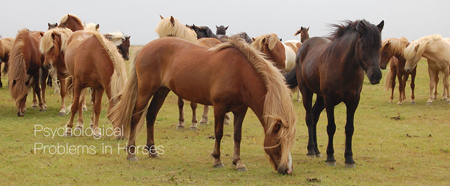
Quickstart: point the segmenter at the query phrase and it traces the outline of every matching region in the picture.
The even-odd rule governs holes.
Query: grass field
[[[400,106],[396,104],[398,94],[397,90],[394,103],[388,103],[389,92],[384,90],[382,83],[378,85],[370,85],[366,79],[363,89],[360,104],[355,117],[355,131],[353,139],[353,151],[356,164],[356,168],[350,169],[344,167],[344,144],[345,106],[341,104],[337,106],[335,111],[337,127],[335,138],[335,155],[338,165],[331,167],[325,164],[326,157],[311,159],[306,156],[307,132],[304,120],[304,110],[301,103],[294,102],[298,119],[296,142],[293,147],[294,173],[289,176],[280,175],[274,171],[268,161],[263,148],[263,130],[255,115],[249,110],[243,126],[243,136],[241,146],[241,156],[243,163],[247,166],[248,172],[236,172],[232,163],[233,143],[232,126],[226,126],[221,151],[225,168],[212,168],[213,159],[210,155],[214,146],[212,112],[209,113],[209,123],[198,131],[189,130],[191,112],[187,103],[185,109],[187,123],[184,130],[176,130],[176,124],[178,120],[177,97],[171,92],[158,116],[155,128],[155,139],[161,153],[159,158],[149,158],[144,154],[138,154],[139,162],[128,162],[124,151],[120,149],[126,145],[126,141],[120,141],[106,136],[96,140],[92,136],[72,137],[53,136],[47,133],[50,129],[62,133],[60,129],[68,122],[69,115],[58,116],[59,106],[59,95],[53,93],[53,88],[47,89],[47,109],[44,113],[31,108],[31,96],[28,97],[26,117],[17,117],[15,107],[7,88],[0,89],[0,169],[0,185],[94,185],[107,184],[120,185],[124,184],[151,185],[182,184],[209,185],[229,185],[241,184],[250,185],[285,185],[289,184],[306,185],[450,185],[450,106],[443,101],[441,94],[432,105],[425,105],[428,98],[428,81],[427,64],[423,59],[418,66],[416,90],[416,105],[405,103]],[[319,150],[325,155],[327,139],[326,126],[326,116],[325,111],[318,124],[318,136]],[[106,118],[107,103],[104,95],[100,126],[104,129],[112,126]],[[93,105],[89,104],[84,116],[85,122],[84,127],[88,128]],[[145,145],[146,133],[142,132],[137,141],[137,145]],[[411,90],[407,88],[408,101]],[[2,81],[7,82],[6,76],[2,76]],[[442,83],[438,91],[442,94]]]

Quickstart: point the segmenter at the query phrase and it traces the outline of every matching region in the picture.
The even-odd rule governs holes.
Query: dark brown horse
[[[397,38],[392,38],[384,39],[382,45],[380,52],[381,59],[380,62],[380,69],[386,69],[387,63],[391,61],[389,70],[386,76],[385,89],[391,89],[391,93],[389,102],[393,102],[393,97],[395,86],[395,79],[397,75],[399,83],[399,100],[397,104],[401,105],[406,99],[405,91],[406,83],[409,77],[409,73],[407,73],[404,69],[406,63],[406,59],[404,57],[404,49],[410,44],[406,38],[404,37],[399,39]],[[414,104],[415,102],[414,97],[415,99],[414,91],[415,85],[416,67],[411,72],[411,81],[410,86],[412,91],[411,96],[411,103]]]
[[[171,37],[165,37],[153,41],[144,46],[132,63],[130,78],[125,88],[120,101],[110,112],[110,116],[113,126],[123,128],[123,135],[129,138],[127,149],[128,153],[127,160],[137,160],[135,155],[137,131],[147,118],[147,142],[146,146],[149,150],[149,156],[153,157],[157,156],[154,138],[154,127],[156,116],[169,92],[172,91],[183,99],[206,105],[212,105],[214,109],[215,127],[215,143],[212,155],[215,159],[213,167],[223,167],[220,157],[220,147],[223,134],[223,124],[225,113],[230,111],[234,113],[234,149],[233,162],[238,170],[247,170],[240,158],[240,149],[241,133],[243,120],[249,107],[253,110],[263,126],[265,136],[264,145],[270,161],[278,172],[282,174],[289,174],[293,171],[290,153],[291,146],[295,139],[295,119],[293,105],[290,99],[288,90],[280,72],[256,50],[252,48],[241,39],[233,37],[229,42],[218,45],[211,49],[188,42],[179,38]]]
[[[193,26],[185,25],[189,28],[195,31],[197,35],[197,39],[204,38],[218,38],[212,31],[209,27],[205,26],[199,26],[191,25]]]
[[[130,42],[130,38],[131,36],[126,35],[121,32],[112,32],[114,33],[110,33],[104,34],[104,37],[113,42],[117,47],[122,56],[125,60],[129,60],[129,54]]]
[[[0,69],[3,62],[5,64],[2,72],[0,72],[0,87],[4,86],[3,85],[1,79],[1,73],[6,74],[8,71],[8,63],[11,49],[12,49],[14,38],[6,37],[8,38],[0,38]]]
[[[39,105],[40,111],[46,110],[45,99],[45,79],[41,81],[40,77],[47,77],[48,71],[42,68],[41,69],[43,59],[40,54],[39,49],[39,40],[44,33],[36,31],[32,32],[27,29],[23,29],[18,32],[10,53],[8,76],[9,87],[11,96],[15,101],[18,116],[24,116],[26,108],[26,100],[28,93],[28,87],[32,86],[39,100]],[[42,90],[38,83],[42,81]],[[39,74],[41,70],[43,74]]]
[[[345,148],[345,162],[347,167],[354,167],[352,148],[352,138],[354,130],[354,114],[359,103],[365,71],[371,84],[378,84],[382,76],[379,66],[381,39],[381,31],[384,25],[384,20],[377,26],[376,26],[364,20],[358,20],[353,22],[349,21],[344,25],[335,25],[336,29],[334,33],[329,39],[321,37],[316,37],[308,39],[301,47],[297,55],[295,69],[286,75],[286,80],[291,87],[299,86],[303,99],[303,104],[306,111],[306,123],[308,127],[309,136],[307,150],[308,148],[308,156],[315,157],[320,157],[320,153],[318,149],[316,130],[317,122],[322,111],[326,108],[328,122],[327,131],[328,135],[327,158],[326,162],[330,165],[335,165],[333,139],[336,128],[334,117],[334,107],[341,102],[345,103],[347,107],[347,122],[345,128],[346,137]],[[314,93],[317,94],[316,102],[312,108],[312,98]]]

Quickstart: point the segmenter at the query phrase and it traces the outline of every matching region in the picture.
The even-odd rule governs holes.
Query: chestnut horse
[[[304,27],[301,27],[301,29],[297,31],[294,35],[295,36],[299,35],[300,33],[300,39],[301,43],[304,43],[307,39],[311,38],[309,36],[309,26],[308,28]]]
[[[439,35],[429,35],[431,36],[426,36],[412,42],[411,42],[409,46],[405,48],[404,52],[404,56],[406,60],[405,69],[406,73],[412,73],[413,69],[415,68],[422,57],[427,58],[429,76],[430,78],[430,96],[427,102],[427,106],[428,105],[432,104],[433,100],[436,99],[437,93],[437,85],[439,78],[439,72],[444,72],[443,80],[444,88],[444,92],[443,99],[450,103],[450,99],[448,97],[449,84],[448,79],[449,74],[450,56],[450,43],[448,42]]]
[[[27,29],[22,29],[17,34],[10,53],[9,63],[8,78],[9,87],[10,93],[15,102],[17,109],[17,114],[19,117],[24,116],[26,108],[26,100],[28,93],[28,86],[33,86],[34,90],[37,95],[39,102],[39,107],[40,111],[46,110],[45,97],[45,80],[41,80],[40,77],[47,77],[49,71],[42,69],[42,74],[40,74],[42,63],[42,58],[39,51],[39,40],[43,33],[36,31],[32,32]],[[42,91],[38,83],[42,81]]]
[[[73,31],[82,30],[84,29],[83,23],[81,21],[77,16],[70,14],[66,14],[60,19],[60,23],[58,27],[61,28],[68,28]]]
[[[266,55],[266,56],[274,62],[273,65],[279,69],[280,71],[284,71],[286,67],[287,56],[286,55],[286,50],[284,46],[280,41],[277,35],[272,33],[273,34],[267,34],[253,38],[252,47]],[[295,59],[295,53],[294,55],[294,61]]]
[[[218,45],[211,49],[190,43],[178,38],[168,37],[154,40],[143,47],[132,63],[130,78],[122,94],[122,98],[109,114],[114,127],[124,128],[123,134],[128,140],[128,160],[137,160],[135,153],[135,141],[138,130],[146,118],[147,122],[147,147],[150,152],[155,152],[154,131],[154,125],[157,114],[169,92],[173,92],[184,99],[198,103],[213,106],[215,122],[215,143],[212,155],[215,160],[214,167],[224,167],[220,159],[220,146],[223,134],[223,124],[225,113],[231,111],[234,115],[234,149],[233,162],[238,170],[247,170],[240,158],[240,145],[243,120],[249,106],[259,119],[264,129],[265,138],[264,145],[270,161],[276,170],[282,174],[289,174],[293,171],[290,150],[295,139],[295,127],[296,119],[294,115],[293,105],[289,96],[289,91],[280,72],[258,52],[239,38],[232,38],[229,42]],[[149,153],[150,157],[155,157],[158,153]]]
[[[391,93],[389,102],[392,102],[394,93],[396,77],[397,76],[399,83],[399,100],[397,104],[401,105],[406,99],[405,91],[406,83],[409,77],[409,73],[407,73],[404,69],[406,61],[403,54],[406,47],[410,44],[406,38],[402,37],[403,38],[388,38],[383,40],[382,46],[380,52],[380,69],[386,69],[387,63],[391,61],[389,69],[386,76],[385,85],[385,89],[391,89]],[[411,96],[411,103],[414,104],[415,102],[414,97],[415,99],[414,92],[415,84],[416,68],[414,68],[411,73],[411,81],[410,86],[412,91]]]
[[[111,41],[116,45],[118,50],[122,56],[125,60],[129,60],[129,55],[130,41],[130,37],[132,37],[124,34],[125,33],[119,32],[114,32],[105,34],[104,33],[104,37]]]
[[[44,58],[45,56],[43,66],[47,69],[56,69],[56,76],[60,83],[61,87],[60,93],[61,101],[61,105],[59,115],[65,115],[66,113],[65,99],[66,91],[66,78],[69,74],[67,73],[67,69],[65,63],[64,57],[65,55],[63,46],[67,46],[67,42],[69,38],[73,33],[70,29],[66,28],[54,28],[47,31],[41,39],[39,49]]]
[[[66,127],[65,135],[69,136],[72,134],[73,120],[78,110],[78,120],[76,129],[83,129],[83,124],[82,109],[80,106],[80,94],[82,90],[88,87],[92,87],[93,107],[93,124],[91,124],[95,138],[100,137],[101,133],[98,127],[99,117],[101,109],[101,104],[103,92],[106,92],[109,102],[110,109],[116,103],[119,97],[118,93],[126,82],[127,78],[124,62],[115,45],[98,32],[94,31],[81,31],[77,31],[72,34],[67,42],[67,47],[63,46],[65,64],[68,71],[72,77],[73,91],[73,103],[71,109],[71,115]]]
[[[318,149],[316,129],[317,123],[321,112],[326,108],[328,123],[327,130],[328,136],[327,157],[326,161],[328,165],[335,165],[333,139],[336,128],[334,116],[334,107],[341,102],[345,103],[347,107],[347,122],[345,128],[346,137],[345,148],[345,161],[346,167],[354,167],[352,148],[352,138],[354,130],[354,114],[359,103],[364,77],[365,71],[371,84],[378,84],[382,76],[379,66],[381,39],[381,31],[384,25],[384,20],[377,26],[376,26],[364,20],[358,20],[353,22],[349,21],[343,25],[335,25],[336,29],[330,39],[322,37],[316,37],[308,39],[302,46],[297,55],[295,69],[287,74],[286,79],[291,88],[298,85],[302,95],[304,107],[306,111],[306,122],[308,129],[309,136],[307,150],[310,157],[320,157],[320,153]],[[317,94],[316,102],[312,108],[312,98],[314,93]]]
[[[6,37],[8,38],[0,38],[0,67],[1,69],[1,64],[4,63],[3,71],[2,73],[6,74],[8,71],[8,63],[10,51],[11,51],[14,40],[14,38]],[[4,86],[3,85],[1,79],[1,71],[0,73],[0,87]]]

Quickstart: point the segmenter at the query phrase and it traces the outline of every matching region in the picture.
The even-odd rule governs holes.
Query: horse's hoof
[[[432,102],[427,102],[426,105],[432,105]]]
[[[246,167],[244,166],[245,167],[237,168],[235,169],[239,172],[243,172],[248,171]]]
[[[326,164],[329,166],[336,166],[336,161],[326,161]]]
[[[158,153],[149,153],[149,157],[154,158],[159,158],[160,157]]]
[[[127,156],[127,160],[130,161],[138,161],[137,157],[134,155],[130,156]]]
[[[345,168],[355,168],[355,163],[345,163]]]
[[[316,155],[317,158],[321,158],[323,156],[320,154],[321,153],[317,154]]]
[[[87,111],[88,110],[86,106],[83,106],[82,109],[83,111]]]
[[[201,125],[207,125],[207,121],[204,121],[202,120],[198,123]]]
[[[72,133],[69,133],[65,132],[64,135],[66,137],[72,137]]]
[[[59,116],[63,116],[67,114],[64,112],[59,112],[58,116],[59,114]]]
[[[177,129],[184,129],[184,126],[177,126]]]
[[[312,158],[316,158],[316,155],[314,154],[307,154],[307,157]]]
[[[398,105],[402,105],[402,102],[400,101],[396,104]]]
[[[220,168],[225,167],[223,163],[219,163],[221,164],[213,165],[214,168]]]
[[[95,134],[93,135],[94,139],[99,139],[103,136],[100,134]]]
[[[411,101],[411,104],[414,105],[417,103],[415,101]]]
[[[19,117],[23,117],[24,115],[24,113],[19,113],[21,112],[17,113],[18,118]]]
[[[36,105],[32,105],[33,110],[34,109],[38,108],[38,106]]]
[[[190,127],[190,130],[194,131],[198,131],[200,129],[197,127]]]

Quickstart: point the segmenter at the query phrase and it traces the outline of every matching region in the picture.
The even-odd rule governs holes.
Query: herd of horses
[[[358,106],[365,73],[371,84],[378,84],[382,76],[381,70],[391,61],[385,87],[393,89],[389,100],[392,102],[396,75],[399,81],[399,105],[406,101],[405,91],[406,81],[411,73],[412,104],[414,102],[414,81],[418,61],[423,57],[427,58],[430,78],[430,98],[427,105],[436,99],[439,74],[443,73],[444,97],[448,102],[448,80],[450,60],[450,41],[438,35],[427,36],[411,42],[404,38],[381,39],[384,21],[376,25],[364,20],[349,21],[334,26],[334,32],[328,37],[309,37],[309,28],[302,27],[294,35],[300,34],[301,40],[282,41],[276,34],[267,34],[252,38],[244,32],[231,36],[226,35],[227,26],[216,26],[216,35],[207,26],[185,25],[173,17],[162,17],[155,31],[160,38],[150,42],[137,51],[131,61],[129,75],[125,69],[125,60],[129,59],[130,36],[119,33],[100,34],[99,25],[93,24],[84,25],[76,15],[66,14],[60,20],[59,24],[48,24],[49,28],[46,32],[21,29],[15,38],[0,38],[0,60],[5,64],[4,72],[8,71],[8,87],[17,109],[17,116],[24,116],[29,86],[33,89],[33,105],[42,111],[46,109],[45,92],[47,76],[52,76],[54,86],[60,87],[61,105],[59,114],[63,115],[70,110],[70,118],[66,125],[65,135],[70,136],[74,130],[83,130],[83,106],[88,87],[90,88],[93,111],[90,124],[96,137],[100,137],[99,117],[103,92],[108,96],[108,118],[114,127],[121,129],[122,138],[128,139],[127,148],[127,160],[136,160],[136,138],[145,121],[147,128],[146,148],[150,151],[155,150],[154,126],[157,115],[170,90],[178,96],[179,118],[178,128],[184,128],[183,100],[190,101],[193,112],[192,130],[198,129],[196,115],[197,104],[205,105],[200,125],[207,122],[208,106],[213,106],[215,142],[213,151],[214,167],[223,167],[220,149],[224,125],[230,121],[229,112],[234,114],[234,146],[233,163],[238,171],[247,170],[240,157],[240,146],[243,120],[249,108],[256,114],[264,130],[264,149],[274,169],[281,174],[291,174],[293,170],[291,151],[296,132],[296,118],[292,101],[292,89],[299,88],[298,101],[302,100],[306,113],[305,119],[309,134],[307,150],[310,157],[321,157],[317,142],[316,128],[321,112],[326,109],[328,121],[327,129],[328,139],[326,164],[335,165],[333,141],[336,125],[334,119],[334,107],[342,102],[347,106],[346,138],[344,155],[346,167],[355,167],[352,149],[352,138],[354,131],[354,114]],[[70,92],[73,97],[70,109],[65,107],[65,96]],[[77,124],[73,130],[73,123],[77,113]],[[313,94],[318,96],[313,106]],[[150,157],[158,157],[153,152]]]

